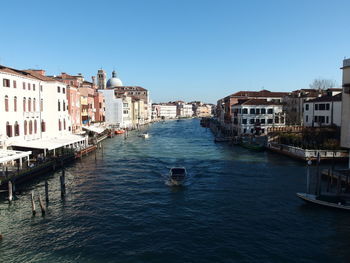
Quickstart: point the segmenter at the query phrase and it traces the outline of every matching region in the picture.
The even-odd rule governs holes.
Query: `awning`
[[[37,149],[44,149],[51,150],[66,146],[72,144],[80,142],[86,141],[86,137],[84,137],[77,135],[68,135],[57,138],[45,139],[43,139],[28,141],[16,142],[11,145],[13,146]]]
[[[83,126],[82,128],[86,130],[91,131],[95,133],[99,134],[103,133],[106,129],[104,127],[88,126]]]
[[[7,162],[16,160],[22,158],[27,157],[33,152],[29,151],[24,151],[26,152],[20,151],[8,150],[0,149],[0,163],[5,163]]]

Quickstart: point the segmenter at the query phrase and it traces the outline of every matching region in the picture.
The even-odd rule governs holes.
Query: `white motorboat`
[[[185,168],[183,167],[172,167],[169,172],[169,176],[170,182],[174,185],[181,185],[186,178],[187,174],[187,172]]]
[[[149,138],[149,134],[147,133],[143,133],[138,136],[146,139]]]

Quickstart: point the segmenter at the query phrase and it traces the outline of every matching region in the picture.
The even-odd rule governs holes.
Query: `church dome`
[[[123,86],[122,81],[118,78],[117,77],[116,73],[114,70],[112,73],[112,78],[110,78],[107,82],[107,88],[111,88]]]

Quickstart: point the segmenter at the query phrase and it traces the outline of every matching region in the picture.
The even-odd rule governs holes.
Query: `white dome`
[[[107,82],[107,88],[111,88],[123,86],[123,85],[122,81],[118,78],[117,79],[116,73],[114,70],[112,73],[112,78],[110,78]]]

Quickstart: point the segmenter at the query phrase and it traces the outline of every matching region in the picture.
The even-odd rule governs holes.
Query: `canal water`
[[[34,190],[44,196],[44,179],[36,180],[22,188],[15,201],[10,206],[1,195],[0,208],[0,233],[4,234],[0,245],[0,262],[350,262],[350,213],[310,206],[297,199],[296,192],[305,190],[305,167],[302,163],[267,152],[259,153],[233,146],[213,142],[213,136],[209,130],[201,127],[196,119],[152,124],[148,129],[150,139],[137,138],[137,132],[132,132],[127,140],[120,136],[103,142],[103,149],[71,165],[66,171],[67,195],[62,201],[59,189],[59,173],[47,175],[50,191],[50,200],[46,216],[31,216],[30,191]],[[190,174],[188,180],[183,187],[172,187],[167,181],[168,170],[173,166],[185,166]]]

